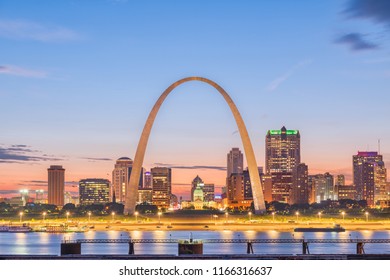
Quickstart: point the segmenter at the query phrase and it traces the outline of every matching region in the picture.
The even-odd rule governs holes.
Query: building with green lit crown
[[[265,191],[266,195],[265,200],[269,202],[273,201],[277,201],[289,203],[297,203],[291,199],[292,197],[291,192],[293,188],[293,175],[301,161],[300,152],[300,134],[298,130],[287,130],[284,126],[279,130],[268,130],[266,137],[265,169],[269,182],[265,182]]]
[[[268,130],[266,137],[266,161],[265,163],[266,173],[281,172],[292,172],[301,161],[300,154],[300,134],[298,130],[287,130],[284,126],[279,130]]]

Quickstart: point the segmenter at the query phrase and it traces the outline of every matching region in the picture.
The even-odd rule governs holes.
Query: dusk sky
[[[56,1],[0,0],[0,196],[8,196],[10,190],[47,188],[47,168],[52,164],[63,165],[68,186],[75,185],[81,179],[94,177],[110,179],[116,158],[124,156],[133,158],[144,123],[155,101],[171,83],[188,76],[201,76],[213,80],[227,91],[236,104],[247,126],[259,166],[264,166],[265,136],[268,129],[298,129],[301,134],[301,160],[309,166],[309,174],[329,172],[346,175],[347,182],[351,183],[352,157],[357,151],[378,150],[378,138],[387,169],[390,165],[390,0],[266,1],[228,1],[216,0],[200,1],[70,0]],[[188,197],[190,183],[197,174],[207,183],[214,183],[219,187],[225,184],[226,155],[233,146],[243,149],[234,119],[227,105],[215,89],[199,82],[189,82],[175,89],[162,106],[153,128],[144,163],[146,170],[158,165],[173,166],[173,193]]]

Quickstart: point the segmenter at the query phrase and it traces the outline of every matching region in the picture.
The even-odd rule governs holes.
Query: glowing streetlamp
[[[318,211],[319,221],[321,221],[321,214],[323,213],[319,212]]]
[[[45,218],[47,214],[48,213],[44,212],[42,214],[43,218],[43,222],[45,222]]]
[[[340,214],[342,214],[343,220],[344,222],[345,216],[345,212],[344,211]]]
[[[22,223],[23,212],[21,212],[19,213],[20,219],[20,223]]]
[[[90,210],[88,213],[88,221],[90,224],[91,214],[92,214]]]
[[[115,216],[115,212],[113,212],[111,213],[112,217],[112,222],[114,222]]]
[[[226,223],[228,223],[228,215],[229,215],[227,211],[225,214],[226,219]]]
[[[251,218],[252,212],[250,212],[248,213],[249,217],[249,221],[251,221]]]
[[[275,223],[275,212],[272,212],[273,219],[273,223]]]
[[[66,214],[67,224],[69,222],[69,218],[70,212],[66,212]]]
[[[161,222],[161,218],[162,212],[158,212],[158,219],[159,225]]]
[[[298,223],[299,212],[294,213],[296,214],[296,220]]]
[[[138,223],[138,214],[140,213],[136,212],[135,213],[136,223]]]
[[[368,222],[368,217],[369,213],[367,212],[365,212],[366,218],[366,222]]]

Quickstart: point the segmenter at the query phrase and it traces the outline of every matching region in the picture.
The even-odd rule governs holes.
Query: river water
[[[127,232],[115,231],[90,231],[83,233],[46,233],[42,232],[22,233],[8,233],[4,232],[0,233],[0,255],[60,255],[60,245],[63,240],[90,239],[117,239],[124,238],[143,239],[189,239],[191,235],[195,239],[289,239],[293,238],[300,239],[357,239],[390,239],[390,231],[373,231],[369,230],[357,231],[348,231],[339,233],[333,232],[299,233],[271,231],[258,232],[254,231],[195,231],[191,232],[187,231],[160,231],[131,231]],[[295,244],[253,244],[254,254],[302,254],[302,246],[299,242]],[[352,254],[356,253],[356,243],[342,243],[340,244],[309,244],[310,254]],[[127,243],[119,244],[82,244],[82,254],[128,254],[129,247]],[[135,244],[135,254],[166,254],[177,255],[177,244],[171,244],[155,243],[153,244]],[[204,254],[246,254],[246,243],[238,244],[208,244],[206,243],[203,250]],[[390,254],[390,243],[383,244],[366,244],[364,248],[367,254]]]

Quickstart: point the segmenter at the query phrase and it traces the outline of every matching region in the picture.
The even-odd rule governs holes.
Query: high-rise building
[[[127,157],[122,157],[117,160],[112,173],[112,184],[111,197],[113,197],[113,193],[115,192],[116,201],[119,203],[124,203],[126,199],[126,192],[128,187],[128,183],[131,173],[133,164],[133,160]],[[143,188],[143,168],[140,175],[139,188]]]
[[[305,204],[309,202],[310,191],[308,183],[308,167],[305,163],[301,163],[296,166],[296,167],[293,172],[293,182],[292,187],[290,193],[290,204]]]
[[[247,169],[243,171],[243,175],[244,193],[244,199],[247,200],[253,200],[253,197],[251,184],[250,177],[248,169]],[[261,170],[259,169],[259,173],[260,177],[262,175],[260,172],[262,169]]]
[[[79,200],[81,205],[102,204],[108,203],[110,200],[110,184],[109,180],[103,179],[98,179],[94,178],[92,179],[86,179],[80,180],[79,185]]]
[[[345,176],[342,174],[340,174],[336,176],[335,185],[336,186],[345,185]]]
[[[374,176],[375,186],[374,201],[375,205],[380,205],[379,201],[384,201],[389,200],[388,194],[387,191],[387,171],[384,165],[384,164],[383,160],[382,162],[378,162],[374,167]]]
[[[384,193],[386,189],[386,170],[383,161],[383,157],[376,152],[358,152],[358,154],[353,156],[353,182],[356,188],[357,198],[359,200],[366,200],[368,206],[373,207],[375,204],[375,193],[380,194],[382,188]]]
[[[229,203],[229,205],[235,203],[239,201],[244,200],[244,178],[242,173],[232,173],[230,177],[228,179],[228,184],[227,195]]]
[[[171,192],[171,168],[161,167],[155,167],[151,169],[152,179],[152,200],[153,204],[160,208],[169,208],[170,204]]]
[[[152,177],[150,172],[148,170],[146,173],[145,171],[144,178],[144,188],[149,189],[153,188],[152,187]]]
[[[65,170],[62,166],[58,165],[51,165],[48,169],[48,204],[53,204],[58,206],[62,206],[64,205],[65,183]]]
[[[246,209],[251,206],[251,204],[253,200],[251,199],[245,199],[245,188],[244,175],[243,173],[235,174],[237,173],[232,173],[230,177],[228,178],[227,183],[228,181],[227,196],[227,203],[229,207],[239,209]]]
[[[337,193],[334,188],[334,179],[333,175],[332,175],[327,172],[328,173],[322,174],[310,175],[310,180],[312,183],[312,187],[314,188],[315,196],[315,202],[319,203],[322,201],[329,200],[337,200]]]
[[[239,149],[240,148],[232,148],[232,149],[227,155],[227,178],[229,178],[233,173],[236,174],[241,174],[243,171],[243,155]]]
[[[214,184],[204,184],[203,186],[203,190],[204,200],[205,202],[209,202],[214,201],[215,195],[215,188]]]
[[[290,193],[293,183],[293,173],[295,169],[300,162],[300,134],[298,130],[287,130],[284,126],[279,130],[268,130],[266,137],[266,146],[265,161],[266,165],[265,167],[267,175],[271,176],[264,176],[266,186],[265,187],[265,192],[267,195],[267,199],[272,199],[272,201],[277,201],[289,203],[290,201]]]
[[[137,202],[140,203],[152,203],[152,192],[153,194],[152,188],[143,188],[138,190],[138,198]]]
[[[199,184],[203,184],[204,183],[202,179],[197,175],[193,180],[191,184],[191,201],[194,201],[194,192],[196,188],[197,188]]]
[[[277,172],[292,172],[296,166],[300,163],[300,134],[298,130],[287,130],[284,126],[279,130],[268,130],[266,137],[266,174]]]
[[[355,200],[356,198],[356,187],[353,185],[337,185],[337,194],[338,200],[348,199]]]

